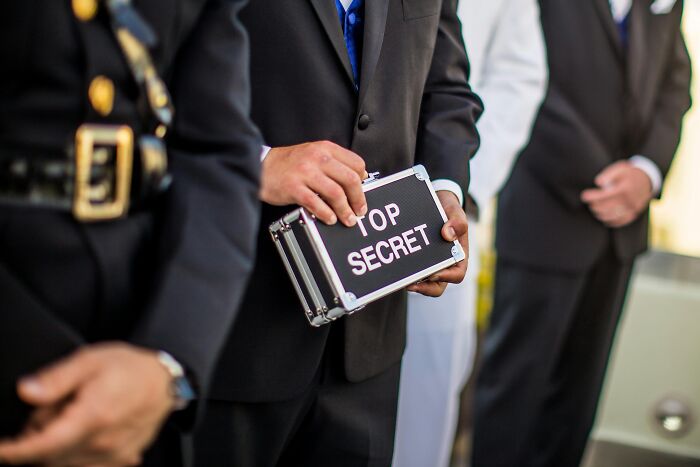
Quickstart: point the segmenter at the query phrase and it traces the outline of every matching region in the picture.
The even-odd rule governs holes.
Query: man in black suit
[[[337,0],[261,0],[250,3],[241,16],[251,36],[253,99],[253,118],[271,149],[264,158],[261,196],[264,202],[256,268],[239,317],[220,362],[204,421],[195,443],[196,462],[199,467],[329,466],[390,465],[392,454],[400,363],[405,343],[406,293],[395,293],[350,317],[318,329],[310,328],[285,270],[266,228],[300,203],[326,222],[353,225],[366,208],[360,182],[368,170],[388,175],[422,162],[435,182],[450,220],[443,229],[443,237],[466,241],[466,217],[458,198],[468,185],[468,160],[479,145],[474,125],[482,105],[468,87],[468,67],[454,0]],[[467,264],[460,264],[411,289],[425,294],[440,295],[447,283],[461,281]]]
[[[250,119],[247,40],[237,15],[243,0],[199,0],[124,2],[32,0],[3,3],[0,23],[0,265],[0,463],[52,466],[136,465],[170,413],[183,407],[196,392],[206,392],[215,359],[237,308],[253,264],[254,242],[259,216],[258,185],[260,137]],[[176,467],[179,463],[179,434],[169,423],[159,444],[145,455],[144,465]],[[172,418],[179,428],[188,429],[193,415],[189,409]],[[169,127],[167,144],[161,139]]]
[[[477,384],[473,466],[565,467],[578,466],[592,426],[614,334],[617,327],[635,257],[647,249],[648,203],[660,193],[662,180],[669,169],[679,141],[682,118],[689,107],[689,59],[680,30],[682,1],[541,0],[542,18],[549,58],[550,88],[535,125],[530,144],[522,154],[500,198],[497,232],[498,259],[494,309],[484,346],[484,364]]]

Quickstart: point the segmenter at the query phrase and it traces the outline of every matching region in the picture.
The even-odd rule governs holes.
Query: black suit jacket
[[[266,143],[274,147],[327,139],[354,151],[364,158],[368,169],[387,175],[421,162],[433,177],[453,179],[466,190],[468,182],[468,160],[479,144],[474,125],[482,104],[468,87],[468,64],[455,11],[455,0],[368,0],[365,5],[365,28],[359,94],[354,89],[351,69],[334,0],[255,0],[241,14],[251,38],[253,98],[253,119],[262,131]],[[331,326],[315,329],[310,327],[266,228],[294,207],[264,206],[255,271],[240,314],[219,366],[212,397],[227,400],[260,401],[288,398],[307,387],[317,370]],[[405,342],[405,293],[396,293],[337,323],[344,336],[345,374],[353,382],[378,374],[401,358]],[[371,120],[367,129],[359,129],[358,120],[364,114]]]
[[[157,205],[133,213],[123,220],[90,224],[76,222],[70,214],[38,208],[0,206],[0,296],[3,304],[0,328],[0,404],[6,407],[14,391],[14,378],[33,371],[82,342],[118,339],[172,353],[190,372],[202,391],[206,389],[228,325],[232,322],[253,264],[254,243],[260,214],[257,198],[260,137],[249,117],[250,104],[247,39],[237,15],[244,2],[237,0],[149,0],[135,3],[160,39],[152,57],[172,92],[177,113],[168,143],[173,186]],[[62,151],[81,123],[130,123],[139,134],[141,124],[136,105],[137,90],[102,12],[87,26],[76,21],[69,0],[24,0],[4,3],[0,24],[0,145],[47,152]],[[104,119],[91,110],[87,97],[87,86],[95,75],[107,75],[115,84],[115,100],[113,113]],[[85,27],[94,29],[89,41],[85,38]]]
[[[680,28],[683,2],[679,0],[669,14],[654,15],[650,10],[651,0],[634,0],[629,19],[629,46],[624,49],[607,0],[540,0],[542,19],[548,52],[550,72],[550,86],[534,128],[531,141],[518,160],[511,177],[500,196],[497,235],[497,249],[501,258],[557,269],[582,270],[590,266],[612,243],[617,256],[624,261],[629,261],[646,249],[648,218],[646,214],[625,228],[609,229],[596,220],[580,199],[580,191],[594,186],[595,176],[614,161],[640,154],[652,160],[665,176],[668,171],[679,141],[682,118],[689,106],[690,63]]]

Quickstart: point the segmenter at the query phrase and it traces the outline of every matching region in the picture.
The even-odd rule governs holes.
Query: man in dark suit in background
[[[500,197],[497,233],[498,261],[494,308],[484,347],[484,363],[477,385],[473,466],[478,467],[573,467],[580,462],[594,418],[609,355],[635,257],[647,248],[648,205],[659,194],[679,141],[682,117],[689,107],[689,59],[680,30],[682,1],[540,0],[550,68],[550,87],[530,140]]]
[[[197,392],[206,392],[215,360],[237,308],[253,263],[254,243],[259,214],[258,185],[260,137],[249,117],[248,43],[237,15],[243,0],[200,0],[125,2],[32,0],[5,2],[0,21],[0,265],[0,463],[52,466],[136,465],[170,413],[185,406]],[[143,466],[180,466],[179,434],[170,423],[156,446],[145,457]],[[191,410],[177,414],[178,428],[190,428]],[[176,110],[174,120],[170,96],[159,77],[164,76]],[[162,137],[169,126],[166,163]]]
[[[443,229],[444,238],[466,240],[466,218],[459,199],[468,187],[468,160],[479,145],[474,123],[482,108],[479,100],[468,88],[468,66],[454,0],[302,0],[261,0],[253,2],[241,14],[251,37],[253,100],[253,118],[271,149],[264,158],[261,196],[264,202],[256,268],[241,313],[219,365],[206,416],[194,446],[199,467],[332,466],[389,466],[392,456],[400,364],[405,342],[406,292],[395,293],[350,317],[318,329],[309,327],[294,290],[266,228],[292,209],[293,203],[306,206],[325,222],[351,224],[367,210],[360,183],[368,170],[388,175],[421,162],[427,167],[450,219]],[[449,282],[461,281],[467,268],[464,262],[411,289],[438,296]]]

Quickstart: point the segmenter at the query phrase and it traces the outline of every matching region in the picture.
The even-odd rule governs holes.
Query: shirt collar
[[[633,0],[609,0],[610,5],[612,13],[614,20],[618,23],[622,22],[628,15],[630,11],[632,6]]]

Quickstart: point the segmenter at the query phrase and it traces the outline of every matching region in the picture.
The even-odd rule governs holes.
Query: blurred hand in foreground
[[[18,394],[23,401],[36,408],[24,432],[14,439],[0,441],[0,462],[11,464],[33,464],[48,467],[76,467],[91,466],[122,467],[140,464],[143,451],[153,442],[163,422],[173,409],[175,401],[171,391],[172,377],[159,361],[156,352],[121,343],[105,343],[85,347],[66,358],[18,382]]]

